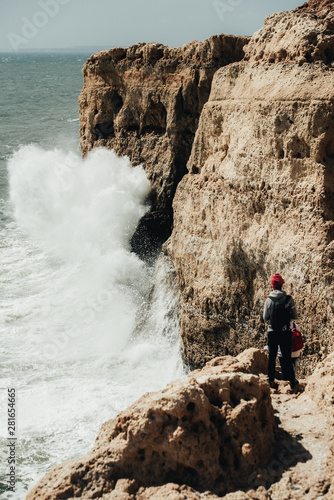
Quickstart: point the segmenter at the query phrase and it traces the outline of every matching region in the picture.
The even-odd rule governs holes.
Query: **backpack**
[[[273,303],[273,307],[271,311],[270,322],[272,328],[276,332],[288,331],[290,326],[291,310],[290,301],[292,296],[286,295],[285,300],[282,302],[278,300],[273,300],[270,296],[270,299]]]
[[[301,332],[298,330],[297,329],[295,323],[293,323],[293,328],[291,329],[292,333],[292,352],[295,352],[301,350],[303,347],[303,340]]]

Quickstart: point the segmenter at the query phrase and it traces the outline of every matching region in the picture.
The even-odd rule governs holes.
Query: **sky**
[[[0,52],[7,52],[23,50],[83,47],[96,47],[107,49],[117,46],[126,47],[139,42],[158,42],[171,46],[180,46],[192,40],[202,40],[221,33],[240,35],[251,35],[262,27],[265,18],[272,13],[292,9],[302,4],[304,0],[0,0]]]

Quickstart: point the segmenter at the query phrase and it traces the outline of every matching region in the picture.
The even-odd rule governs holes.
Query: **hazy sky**
[[[292,9],[302,4],[304,0],[0,0],[0,51],[9,51],[21,49],[61,48],[83,46],[99,46],[106,49],[116,46],[128,46],[135,43],[156,41],[173,46],[178,46],[192,40],[203,40],[215,34],[225,33],[251,35],[261,27],[265,18],[275,12]]]

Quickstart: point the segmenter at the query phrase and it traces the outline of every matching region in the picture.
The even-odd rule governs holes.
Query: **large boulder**
[[[51,470],[28,495],[27,500],[67,499],[79,496],[83,498],[101,498],[116,489],[120,491],[125,488],[136,491],[141,487],[147,488],[170,483],[190,486],[202,491],[208,490],[221,494],[247,486],[247,480],[253,471],[267,464],[271,459],[274,445],[275,425],[269,386],[263,377],[258,375],[258,363],[255,359],[254,353],[251,349],[242,360],[237,360],[240,372],[224,371],[232,363],[221,360],[217,365],[211,364],[203,369],[192,373],[185,378],[174,382],[161,391],[147,394],[111,421],[103,424],[92,452],[80,459],[67,462]],[[130,480],[118,484],[119,479]]]

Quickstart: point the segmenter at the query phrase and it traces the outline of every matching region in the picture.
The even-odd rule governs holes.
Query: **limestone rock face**
[[[230,359],[220,361],[192,373],[184,379],[174,382],[161,392],[147,394],[111,421],[103,424],[93,451],[81,459],[64,463],[48,473],[28,495],[27,500],[49,499],[81,497],[86,498],[128,498],[125,493],[131,494],[138,491],[137,498],[148,498],[147,493],[139,487],[148,488],[170,483],[195,487],[201,491],[209,490],[223,494],[247,485],[248,476],[258,468],[267,465],[271,459],[274,443],[275,425],[269,387],[264,378],[256,374],[259,368],[259,357],[266,358],[263,353],[256,354],[251,350],[236,361],[240,372],[234,372],[224,369],[232,364]],[[167,491],[181,488],[170,485],[163,488]],[[197,493],[190,490],[189,498],[198,498]],[[185,498],[175,495],[170,498]]]
[[[139,44],[126,49],[117,48],[94,55],[87,61],[83,69],[84,79],[84,86],[80,97],[81,147],[84,154],[94,147],[104,146],[114,149],[117,154],[129,156],[133,165],[143,164],[152,185],[151,212],[143,219],[133,240],[134,248],[145,253],[153,243],[166,240],[171,231],[172,217],[172,202],[177,184],[187,171],[186,166],[202,109],[209,96],[213,76],[217,69],[230,63],[241,60],[244,56],[243,47],[249,41],[249,37],[238,37],[227,35],[219,35],[202,42],[191,42],[182,47],[172,48],[155,43]]]
[[[184,177],[178,186],[174,200],[174,229],[165,249],[173,260],[181,291],[181,330],[185,359],[190,366],[198,367],[211,358],[223,354],[234,354],[251,345],[263,346],[266,341],[260,319],[264,302],[270,291],[270,276],[276,272],[281,273],[286,281],[286,291],[294,296],[306,342],[304,352],[309,368],[333,348],[334,276],[334,112],[333,1],[312,2],[293,11],[276,14],[268,18],[263,29],[255,34],[245,49],[245,60],[218,70],[214,77],[209,101],[204,106],[188,164],[189,174]]]
[[[334,44],[333,39],[334,15],[333,0],[313,0],[290,12],[282,14],[277,13],[267,18],[263,28],[253,36],[250,43],[246,49],[245,60],[267,62],[271,63],[287,61],[297,64],[309,63],[319,61],[330,64],[334,61]]]

